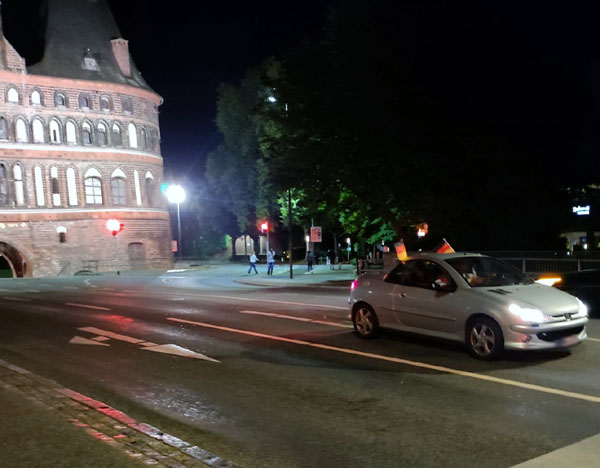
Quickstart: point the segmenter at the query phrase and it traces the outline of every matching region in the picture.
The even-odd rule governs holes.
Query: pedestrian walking
[[[274,249],[271,248],[267,253],[267,257],[268,269],[267,273],[268,275],[272,275],[275,261],[275,253]]]
[[[328,264],[330,265],[330,269],[333,270],[335,269],[335,252],[330,250],[328,252]]]
[[[314,257],[312,252],[308,250],[307,255],[307,261],[308,273],[309,271],[312,275],[313,268],[313,265]]]
[[[256,275],[258,272],[256,268],[256,263],[258,260],[257,256],[256,256],[254,250],[251,255],[249,260],[250,264],[248,272],[250,275],[253,268]]]

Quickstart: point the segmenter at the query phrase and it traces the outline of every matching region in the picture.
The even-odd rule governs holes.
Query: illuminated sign
[[[584,206],[576,206],[572,207],[572,212],[579,216],[590,215],[590,205],[586,205]]]
[[[322,242],[322,230],[320,226],[311,226],[310,231],[310,241],[314,243]]]

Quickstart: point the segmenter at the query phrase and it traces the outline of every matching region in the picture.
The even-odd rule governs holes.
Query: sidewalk
[[[351,283],[356,277],[356,267],[348,264],[343,265],[341,271],[337,265],[334,271],[329,265],[315,265],[311,274],[307,270],[307,266],[303,264],[295,264],[293,268],[293,278],[290,277],[289,265],[280,264],[276,264],[272,275],[267,275],[267,266],[263,264],[256,265],[260,274],[253,273],[234,278],[235,282],[248,285],[288,287],[301,286],[317,285],[321,287],[330,287],[348,289]]]
[[[151,426],[136,421],[117,410],[4,361],[0,359],[0,404],[1,412],[0,439],[0,466],[14,468],[77,468],[82,467],[105,468],[138,468],[151,465],[160,468],[224,467],[235,468],[232,464],[197,447],[161,432]]]

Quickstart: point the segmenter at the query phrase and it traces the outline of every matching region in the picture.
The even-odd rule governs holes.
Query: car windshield
[[[532,284],[533,280],[511,265],[492,257],[456,257],[445,261],[457,271],[471,287],[491,287],[506,286],[520,284]]]

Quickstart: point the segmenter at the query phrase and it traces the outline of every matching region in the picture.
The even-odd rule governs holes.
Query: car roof
[[[477,253],[465,252],[443,253],[445,254],[434,252],[408,252],[409,259],[428,259],[440,261],[443,261],[456,258],[471,257],[485,257],[487,256]]]

